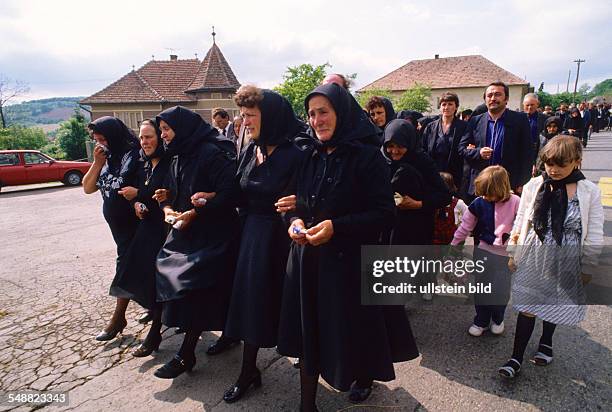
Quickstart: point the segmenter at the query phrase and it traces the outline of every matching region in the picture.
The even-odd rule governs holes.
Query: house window
[[[222,93],[211,93],[211,99],[222,99]]]
[[[120,111],[113,113],[115,117],[119,118],[127,127],[136,130],[139,128],[140,121],[141,123],[143,119],[143,111]]]

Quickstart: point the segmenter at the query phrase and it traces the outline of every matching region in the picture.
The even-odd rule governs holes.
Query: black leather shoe
[[[164,379],[172,379],[177,377],[186,371],[191,371],[196,363],[195,357],[190,359],[183,359],[177,353],[173,359],[155,371],[154,376]]]
[[[138,323],[142,324],[146,324],[150,322],[153,318],[153,312],[151,311],[147,311],[141,315],[138,319]]]
[[[186,333],[186,329],[180,327],[176,327],[178,328],[175,328],[175,334],[182,334]]]
[[[109,330],[104,330],[98,334],[95,338],[98,341],[108,341],[113,339],[118,333],[122,333],[124,329],[127,325],[127,321],[124,319],[122,322],[111,326]]]
[[[224,337],[222,336],[214,343],[209,346],[206,352],[209,355],[216,355],[221,353],[238,344],[241,341],[230,338]]]
[[[154,351],[158,351],[162,338],[161,334],[157,334],[150,338],[149,336],[131,353],[135,357],[145,357],[150,355]]]
[[[261,374],[257,368],[256,371],[249,380],[247,380],[243,385],[238,382],[226,391],[223,397],[224,401],[228,403],[232,403],[238,401],[248,390],[251,385],[255,388],[261,387]]]
[[[350,390],[349,397],[349,401],[353,403],[360,403],[366,400],[370,395],[372,391],[372,386],[365,388],[360,388],[353,384]]]

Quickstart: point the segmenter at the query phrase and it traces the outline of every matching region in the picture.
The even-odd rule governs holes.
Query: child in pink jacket
[[[485,168],[475,179],[475,193],[478,197],[471,203],[464,215],[461,223],[454,235],[451,245],[460,245],[473,231],[475,248],[473,257],[475,262],[480,260],[484,267],[483,273],[474,272],[476,281],[473,285],[491,286],[491,293],[474,293],[476,315],[473,323],[467,331],[473,336],[481,336],[485,330],[490,329],[492,333],[497,335],[502,333],[504,329],[504,315],[510,292],[510,273],[507,265],[508,261],[506,247],[518,209],[520,198],[511,193],[509,177],[507,171],[501,166],[496,165]]]

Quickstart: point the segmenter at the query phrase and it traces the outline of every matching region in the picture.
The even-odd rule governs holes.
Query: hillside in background
[[[56,98],[52,98],[28,101],[23,102],[19,104],[12,105],[5,107],[5,114],[8,125],[39,126],[57,124],[72,117],[75,108],[83,97],[60,97]],[[80,111],[89,120],[89,113],[83,110]]]

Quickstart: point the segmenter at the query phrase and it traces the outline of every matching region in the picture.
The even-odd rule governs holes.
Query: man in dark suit
[[[534,93],[527,93],[523,99],[523,110],[526,114],[528,119],[533,147],[534,166],[540,147],[539,148],[540,141],[539,137],[544,129],[547,116],[538,111],[539,103],[539,97]]]
[[[501,82],[493,82],[487,88],[484,95],[487,112],[470,119],[466,132],[460,141],[459,148],[460,153],[470,166],[470,177],[468,195],[474,196],[474,179],[483,169],[491,165],[501,165],[508,171],[512,188],[518,195],[522,191],[522,187],[531,177],[533,161],[533,146],[529,123],[525,114],[507,109],[509,94],[508,86]]]
[[[591,114],[590,110],[588,110],[586,102],[580,102],[579,108],[580,114],[583,120],[583,126],[584,124],[582,140],[583,142],[583,146],[586,147],[589,139],[592,128],[591,118]]]
[[[220,108],[215,108],[212,112],[212,116],[213,124],[217,129],[219,133],[227,137],[230,126],[229,121],[229,116],[228,112],[224,109]]]

